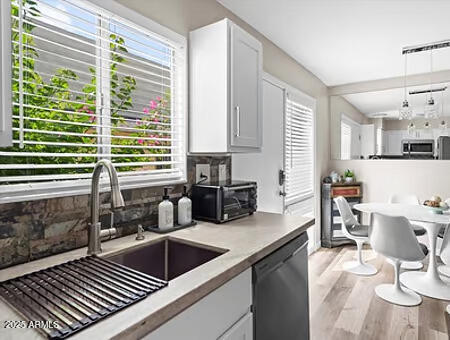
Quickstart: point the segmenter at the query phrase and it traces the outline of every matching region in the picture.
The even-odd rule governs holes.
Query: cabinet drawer
[[[359,186],[346,186],[344,187],[332,187],[331,190],[331,196],[332,198],[340,196],[347,197],[360,197],[361,195],[361,187]]]
[[[220,337],[216,340],[253,340],[253,314],[250,312],[244,316],[235,324]]]

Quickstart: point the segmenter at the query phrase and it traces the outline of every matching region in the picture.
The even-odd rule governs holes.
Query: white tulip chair
[[[394,194],[389,197],[389,203],[411,204],[416,205],[420,204],[418,197],[416,195],[412,195]],[[401,267],[402,269],[413,270],[418,270],[423,268],[423,263],[418,261],[409,261],[407,262],[402,262]],[[426,230],[422,227],[416,224],[412,224],[413,230],[416,236],[421,236],[425,234]],[[394,263],[388,259],[388,262],[394,265]]]
[[[370,243],[374,251],[390,259],[394,262],[394,271],[395,275],[394,284],[384,284],[378,285],[375,289],[377,296],[389,302],[403,306],[414,306],[418,305],[422,302],[422,298],[415,292],[402,286],[399,280],[401,262],[406,261],[420,261],[424,259],[428,251],[425,245],[419,244],[412,227],[410,223],[405,217],[399,216],[389,216],[376,213],[372,213],[369,230],[369,235]]]
[[[362,250],[363,244],[369,242],[368,233],[368,225],[361,225],[354,216],[348,203],[344,197],[341,196],[334,198],[342,219],[342,233],[348,238],[355,241],[357,246],[357,261],[351,261],[343,263],[343,269],[348,272],[358,275],[367,276],[373,275],[377,273],[376,267],[371,264],[365,263],[362,258]]]

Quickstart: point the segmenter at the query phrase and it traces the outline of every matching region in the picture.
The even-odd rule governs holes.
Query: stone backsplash
[[[77,248],[87,246],[87,225],[90,217],[89,206],[90,194],[5,204],[0,205],[0,268],[22,263]],[[136,232],[136,223],[141,222],[147,225],[157,225],[157,214],[158,204],[162,199],[163,187],[146,187],[148,188],[126,190],[122,191],[126,206],[123,210],[113,213],[114,226],[118,228],[118,237],[128,235]],[[188,187],[195,182],[195,170],[196,164],[209,163],[211,168],[211,180],[218,180],[219,164],[227,164],[227,178],[231,178],[231,156],[188,156],[187,160],[188,178]],[[109,193],[103,193],[100,198],[102,203],[101,212],[102,227],[107,228],[111,225],[111,214],[109,208]],[[176,202],[177,198],[181,196],[182,185],[175,185],[170,197]]]

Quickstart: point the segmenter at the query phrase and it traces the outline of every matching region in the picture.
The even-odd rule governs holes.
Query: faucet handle
[[[144,229],[142,225],[140,224],[138,224],[137,229],[137,233],[136,240],[141,240],[145,239],[144,233]]]

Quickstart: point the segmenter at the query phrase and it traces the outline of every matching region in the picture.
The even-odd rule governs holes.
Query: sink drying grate
[[[50,339],[62,339],[142,299],[167,285],[167,281],[162,280],[96,256],[90,256],[55,266],[0,283],[0,295],[13,306],[31,322],[36,325],[42,325],[38,329],[45,333]]]

